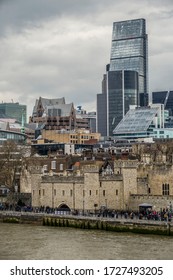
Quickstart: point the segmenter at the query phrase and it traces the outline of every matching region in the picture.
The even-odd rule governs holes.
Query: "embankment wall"
[[[128,232],[146,234],[153,234],[162,235],[173,236],[173,223],[167,222],[156,221],[138,220],[121,219],[117,220],[103,218],[91,217],[68,216],[52,215],[37,213],[33,213],[29,214],[12,212],[7,213],[3,212],[0,215],[0,223],[8,223],[29,224],[46,226],[63,227],[70,227],[84,229],[102,230],[120,232]]]

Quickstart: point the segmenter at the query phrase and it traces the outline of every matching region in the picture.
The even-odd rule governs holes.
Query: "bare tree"
[[[21,167],[21,161],[23,154],[23,149],[17,145],[14,141],[8,140],[9,141],[5,141],[0,147],[0,182],[1,186],[2,184],[7,186],[12,190],[14,190],[14,187],[17,182],[18,178],[17,179],[17,174],[19,174]]]

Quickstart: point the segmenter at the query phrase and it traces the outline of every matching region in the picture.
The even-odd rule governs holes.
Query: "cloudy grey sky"
[[[73,0],[0,0],[0,102],[19,102],[28,106],[28,116],[31,115],[35,100],[40,96],[50,98],[56,98],[65,97],[67,103],[74,102],[75,107],[81,105],[88,111],[95,110],[96,104],[96,94],[101,92],[101,82],[103,74],[105,71],[105,65],[109,63],[113,22],[118,21],[137,18],[145,18],[147,23],[147,31],[149,38],[149,85],[150,91],[163,90],[173,90],[173,0]]]

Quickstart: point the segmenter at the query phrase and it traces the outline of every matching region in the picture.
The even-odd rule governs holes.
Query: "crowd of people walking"
[[[15,211],[22,212],[43,213],[52,214],[65,215],[86,216],[88,216],[99,217],[115,219],[133,219],[148,220],[163,221],[167,221],[171,222],[173,216],[172,209],[168,208],[160,209],[160,211],[153,210],[150,208],[145,208],[141,209],[138,211],[131,211],[104,209],[98,209],[100,210],[95,209],[95,211],[77,210],[72,210],[64,208],[52,208],[48,206],[34,207],[36,208],[34,208],[30,206],[11,205],[6,203],[4,204],[0,204],[0,211]]]

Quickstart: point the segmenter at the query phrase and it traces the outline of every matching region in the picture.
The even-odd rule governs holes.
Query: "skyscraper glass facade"
[[[27,121],[27,107],[26,105],[22,105],[17,102],[18,103],[14,103],[12,102],[10,103],[0,103],[0,115],[4,116],[4,118],[13,118],[17,120],[18,122],[22,123],[22,116],[25,124]]]
[[[107,136],[112,136],[115,128],[122,119],[129,109],[130,105],[143,106],[148,105],[148,40],[146,32],[146,26],[145,19],[133,19],[135,20],[130,20],[113,23],[112,44],[111,48],[110,63],[106,67],[106,71],[107,75],[103,81],[102,86],[102,94],[106,95],[107,117]],[[103,119],[99,116],[103,115],[103,111],[98,110],[103,109],[104,96],[98,96],[97,99],[103,100],[102,105],[97,107],[97,124],[98,132],[101,132],[100,128],[104,125]]]
[[[108,119],[107,117],[108,122],[107,127],[108,128],[107,135],[112,136],[114,128],[115,128],[129,110],[130,109],[130,105],[134,105],[138,104],[138,73],[134,71],[110,71],[106,74],[108,75],[107,81],[108,79],[108,84],[107,82],[108,88],[107,103]]]
[[[148,41],[146,31],[146,26],[145,19],[133,19],[135,20],[130,20],[118,22],[113,22],[112,45],[111,51],[110,66],[110,71],[125,70],[133,70],[139,72],[139,93],[148,93],[148,77],[147,79],[148,71]]]
[[[107,105],[106,97],[107,99],[106,93],[100,93],[102,94],[97,94],[97,128],[97,132],[101,133],[102,136],[106,136],[107,134],[107,108],[106,103]]]
[[[138,107],[129,110],[125,116],[114,130],[114,135],[117,137],[128,139],[132,138],[131,139],[147,137],[155,137],[155,133],[156,131],[156,135],[158,129],[162,131],[162,133],[164,133],[163,128],[164,130],[164,106],[160,104],[151,104],[150,106],[146,107]]]

